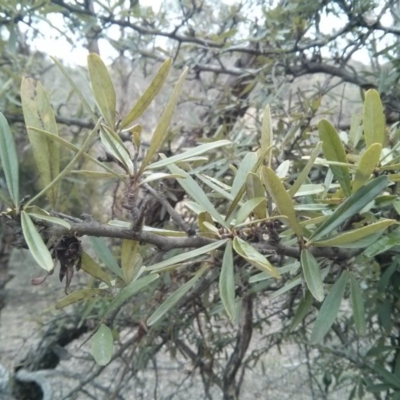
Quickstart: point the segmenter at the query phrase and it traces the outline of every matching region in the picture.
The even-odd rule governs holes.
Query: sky
[[[71,44],[64,37],[60,37],[56,30],[50,28],[46,22],[41,22],[39,30],[42,34],[34,39],[33,48],[62,60],[71,66],[76,65],[86,66],[87,50],[83,45],[76,44],[78,40]],[[322,33],[329,34],[335,29],[339,29],[345,23],[341,19],[330,15],[329,17],[322,15],[321,26],[323,29]],[[104,60],[109,62],[118,55],[115,49],[104,39],[99,39],[100,54]],[[369,57],[366,48],[356,52],[353,56],[354,60],[364,63],[369,63]],[[157,12],[162,4],[162,0],[139,0],[142,6],[152,7]],[[51,22],[55,27],[59,27],[63,26],[63,19],[61,15],[51,15]],[[391,25],[391,15],[385,15],[380,22],[385,25]],[[389,44],[383,41],[377,42],[378,50],[382,49]],[[237,0],[221,0],[227,4],[233,4]],[[115,38],[118,38],[118,28],[114,27]],[[112,27],[108,35],[113,36]],[[20,26],[23,30],[23,25]]]

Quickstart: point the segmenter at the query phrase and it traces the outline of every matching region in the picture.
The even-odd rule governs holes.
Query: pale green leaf
[[[148,286],[160,277],[158,274],[151,274],[132,281],[129,285],[125,287],[114,297],[112,301],[109,305],[104,313],[103,318],[107,318],[108,315],[112,313],[116,310],[121,308],[123,304],[125,304],[132,296]]]
[[[302,237],[302,230],[297,220],[291,197],[285,189],[279,177],[275,174],[273,170],[268,167],[263,167],[262,171],[264,176],[267,189],[271,196],[276,206],[280,213],[288,218],[288,223],[297,236]]]
[[[395,223],[397,221],[388,219],[385,219],[369,225],[364,227],[353,230],[347,231],[325,240],[316,241],[315,243],[313,240],[313,245],[321,247],[326,246],[342,246],[351,243],[360,241],[360,240],[376,233],[385,229]]]
[[[54,264],[50,253],[46,246],[32,221],[29,216],[26,212],[22,211],[21,214],[21,223],[24,237],[30,251],[33,257],[40,267],[44,269],[49,272],[54,269]]]
[[[71,229],[71,225],[66,221],[62,219],[55,217],[54,217],[47,215],[34,213],[28,212],[29,216],[35,218],[43,220],[56,224],[63,226],[68,229]]]
[[[188,68],[185,68],[178,81],[168,102],[156,128],[153,134],[150,142],[150,146],[141,165],[140,169],[138,174],[140,175],[149,164],[154,154],[159,150],[166,139],[168,135],[167,131],[171,121],[173,113],[175,109],[182,86],[188,71]]]
[[[0,113],[0,157],[1,163],[6,180],[8,190],[15,207],[19,207],[19,167],[15,143],[14,137],[6,119],[2,113]]]
[[[387,186],[389,182],[388,178],[385,176],[381,176],[372,180],[348,198],[340,205],[336,209],[312,234],[309,241],[315,241],[332,232],[336,228],[361,210],[369,203],[375,199]]]
[[[107,365],[111,360],[113,352],[113,337],[112,332],[110,328],[104,324],[102,324],[92,338],[91,353],[97,364],[103,366]]]
[[[307,178],[310,171],[314,164],[314,163],[318,156],[320,152],[322,146],[322,142],[318,142],[314,150],[312,152],[305,166],[292,186],[289,190],[289,195],[293,197],[297,192]]]
[[[316,300],[320,302],[324,300],[324,289],[319,266],[317,261],[311,252],[306,249],[301,250],[301,262],[304,275],[307,286],[309,290]]]
[[[111,283],[110,276],[91,258],[85,251],[82,255],[81,262],[81,268],[82,270],[95,278],[100,280],[107,284],[110,288],[111,287]]]
[[[319,311],[318,315],[314,324],[310,339],[311,343],[314,344],[320,343],[330,329],[335,320],[339,310],[345,291],[348,279],[348,271],[343,271],[341,275],[337,280],[330,290],[323,303]]]
[[[264,201],[260,204],[254,208],[254,213],[257,218],[261,219],[266,218],[267,214],[267,207],[265,195],[265,190],[259,177],[256,173],[250,172],[246,178],[246,189],[247,199],[251,199],[259,197],[263,197]]]
[[[177,179],[179,183],[188,195],[194,199],[219,223],[226,228],[229,229],[229,225],[225,221],[216,209],[202,189],[189,174],[175,165],[171,164],[167,166],[171,173],[184,176],[186,177],[183,179],[179,178]]]
[[[234,178],[232,185],[231,193],[235,198],[238,194],[245,184],[248,173],[252,171],[257,162],[258,157],[256,152],[248,152],[245,156],[240,164],[237,172]]]
[[[382,149],[382,145],[378,143],[373,143],[362,155],[360,160],[358,166],[354,180],[352,184],[352,191],[355,192],[367,182],[370,178],[375,169],[379,163],[381,153]]]
[[[43,86],[37,81],[31,77],[26,77],[22,79],[21,88],[21,98],[25,123],[27,127],[28,135],[40,177],[41,187],[47,187],[59,175],[60,161],[59,144],[45,137],[28,128],[35,127],[50,132],[55,135],[58,135],[57,126],[53,110]],[[58,193],[58,185],[54,184],[47,192],[47,196],[54,209],[57,199]]]
[[[234,239],[233,244],[234,250],[243,258],[252,265],[261,270],[269,273],[276,278],[280,278],[280,275],[277,269],[271,265],[271,264],[267,259],[252,246],[248,243],[242,239],[237,236]]]
[[[365,95],[365,99],[363,117],[364,138],[365,138],[366,147],[369,148],[372,144],[377,143],[381,144],[383,148],[386,143],[386,124],[385,117],[381,100],[378,92],[374,89],[369,89]]]
[[[124,239],[122,243],[121,254],[121,265],[123,273],[125,283],[129,284],[137,273],[142,265],[142,256],[138,253],[139,247],[139,242],[132,240]]]
[[[318,127],[320,138],[323,142],[323,151],[325,156],[328,161],[343,163],[347,163],[346,153],[344,147],[336,130],[329,121],[323,119],[318,123]],[[335,177],[341,186],[345,195],[350,197],[351,191],[351,181],[348,167],[346,166],[332,165],[331,163],[330,167]]]
[[[156,75],[150,84],[142,95],[132,109],[121,123],[121,129],[125,129],[143,114],[153,100],[157,95],[163,86],[172,66],[172,59],[168,58],[164,62],[161,66]]]
[[[292,322],[290,326],[290,332],[294,331],[297,326],[302,322],[305,317],[309,312],[312,306],[313,301],[313,297],[310,291],[307,291],[304,297],[299,304],[299,305],[293,317]]]
[[[97,54],[92,53],[88,55],[87,59],[88,63],[88,67],[92,90],[94,98],[102,115],[110,128],[114,130],[116,123],[116,96],[114,87],[109,74],[105,65],[101,59]]]
[[[100,237],[90,237],[90,241],[93,248],[96,254],[99,258],[106,266],[109,270],[119,277],[123,279],[123,274],[121,269],[116,260],[109,249],[104,239]]]
[[[271,162],[271,151],[273,143],[273,132],[271,114],[269,104],[265,108],[262,121],[261,136],[261,153],[266,153],[266,159],[268,162],[269,166]]]
[[[260,197],[256,198],[253,198],[245,202],[242,207],[240,207],[235,219],[235,226],[236,226],[242,223],[261,203],[265,204],[265,197]]]
[[[107,291],[103,289],[91,288],[86,288],[88,289],[84,289],[78,290],[68,295],[56,303],[55,308],[57,309],[61,309],[66,307],[79,301],[93,297],[97,295],[99,295],[107,293]]]
[[[226,240],[222,240],[215,242],[197,249],[187,252],[183,252],[178,255],[152,265],[152,266],[146,268],[147,271],[159,271],[165,268],[194,258],[199,256],[210,252],[220,247],[228,241]]]
[[[178,301],[189,291],[203,274],[208,268],[208,266],[203,267],[199,270],[194,277],[184,284],[177,290],[165,301],[159,306],[155,312],[151,315],[147,321],[147,325],[149,326],[153,325],[165,316],[165,315],[171,308],[175,306]]]
[[[352,304],[353,316],[357,332],[360,336],[364,336],[366,333],[366,329],[365,310],[364,305],[361,288],[355,277],[353,273],[351,273],[350,276],[351,300]]]
[[[235,300],[235,285],[234,266],[233,261],[232,242],[228,241],[225,249],[219,281],[219,289],[222,302],[227,313],[230,319],[234,320],[236,315]]]
[[[232,144],[232,142],[228,140],[220,140],[213,142],[207,143],[190,149],[180,154],[167,158],[161,160],[147,166],[147,169],[151,169],[160,168],[166,166],[170,164],[175,163],[189,159],[210,151],[214,149]]]

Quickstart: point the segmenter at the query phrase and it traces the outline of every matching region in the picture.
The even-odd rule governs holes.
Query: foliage
[[[28,2],[20,4],[20,17],[30,16],[32,26],[40,16],[64,12],[69,31],[59,32],[67,38],[75,30],[82,32],[92,51],[110,25],[121,27],[119,39],[110,42],[122,54],[136,54],[160,64],[147,88],[128,109],[109,70],[98,54],[89,53],[87,81],[91,95],[82,90],[83,85],[56,59],[52,60],[71,89],[67,101],[73,98],[81,101],[71,117],[64,118],[52,109],[52,97],[35,77],[23,77],[19,97],[39,180],[30,197],[21,196],[24,168],[19,154],[24,138],[13,123],[22,121],[6,102],[0,120],[0,157],[8,193],[3,196],[8,209],[2,213],[3,221],[14,227],[17,245],[27,248],[47,274],[32,281],[40,285],[60,265],[60,278],[65,277],[66,296],[56,304],[57,310],[74,305],[84,320],[91,311],[96,324],[91,339],[93,359],[104,367],[121,355],[127,342],[117,344],[118,332],[129,326],[136,327],[131,362],[141,360],[143,369],[165,343],[189,358],[200,371],[206,394],[213,383],[221,389],[226,400],[239,397],[244,371],[272,347],[288,340],[320,353],[309,373],[316,376],[321,394],[336,386],[350,385],[353,398],[369,391],[377,398],[400,396],[399,370],[398,291],[399,284],[398,225],[400,206],[397,187],[400,175],[398,131],[387,106],[391,93],[380,93],[368,74],[355,73],[348,60],[362,46],[373,46],[376,32],[395,40],[398,31],[384,27],[378,18],[394,6],[390,1],[383,3],[373,24],[368,21],[374,2],[282,2],[274,7],[262,6],[263,18],[255,21],[250,17],[251,1],[219,8],[221,25],[211,24],[214,18],[207,2],[176,2],[179,23],[172,32],[165,9],[158,14],[138,4],[114,3],[46,1],[34,10]],[[279,98],[286,79],[320,71],[357,85],[363,90],[364,107],[361,115],[354,113],[350,126],[335,127],[330,116],[321,119],[323,97],[335,83],[306,94],[299,90],[297,103]],[[111,207],[125,210],[116,218],[113,213],[98,217],[80,216],[64,200],[75,180],[93,188],[99,180],[115,187]],[[269,335],[269,346],[248,353],[254,327],[263,331],[273,312],[263,311],[267,300],[279,310],[281,328],[276,335]],[[177,129],[172,117],[182,99],[196,101],[207,110],[200,115],[203,125],[189,131],[187,120]],[[143,114],[164,95],[171,80],[174,84],[150,138],[146,137]],[[321,20],[324,14],[345,16],[348,20],[338,32],[322,33]],[[207,93],[220,92],[211,106],[194,89],[188,90],[188,76]],[[86,287],[71,291],[74,268],[91,277]],[[10,38],[19,30],[12,6],[3,13]],[[241,119],[252,105],[256,122],[248,134]],[[321,58],[321,50],[329,47],[331,54],[341,51],[332,64]],[[82,128],[77,136],[62,133],[59,124]],[[389,46],[379,56],[392,60],[398,48]],[[152,38],[166,38],[165,46],[150,42]],[[9,59],[22,55],[15,47]],[[217,325],[224,324],[227,333],[221,334]],[[342,49],[343,39],[351,43]]]

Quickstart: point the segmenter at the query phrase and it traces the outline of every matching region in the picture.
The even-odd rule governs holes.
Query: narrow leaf
[[[128,284],[131,282],[138,270],[141,266],[141,257],[138,253],[139,247],[139,242],[132,240],[124,239],[122,243],[121,256],[121,264],[124,280]]]
[[[14,137],[6,119],[2,113],[0,113],[0,157],[1,163],[6,180],[8,190],[15,207],[19,207],[19,167],[15,143]]]
[[[138,174],[140,175],[144,170],[150,162],[153,156],[161,147],[165,140],[167,136],[167,131],[170,124],[173,113],[175,109],[182,86],[188,71],[188,68],[186,68],[181,75],[175,87],[167,105],[162,115],[151,139],[150,146],[146,154],[141,166]]]
[[[364,136],[367,148],[369,148],[372,144],[377,143],[381,144],[383,148],[386,143],[386,125],[384,113],[382,103],[378,92],[374,89],[369,89],[365,95],[365,99],[363,116],[363,120]]]
[[[220,140],[213,142],[204,144],[190,149],[180,154],[167,158],[163,159],[152,164],[148,165],[147,169],[151,169],[160,168],[166,166],[170,164],[175,163],[186,160],[193,157],[200,155],[214,149],[232,144],[232,142],[228,140]]]
[[[66,221],[62,219],[55,217],[53,217],[48,215],[33,213],[28,212],[29,216],[35,218],[43,220],[56,224],[63,226],[68,229],[71,229],[71,225]]]
[[[323,142],[323,151],[325,156],[328,161],[331,161],[343,163],[347,163],[345,150],[338,134],[336,130],[329,121],[323,119],[318,123],[318,127],[320,138]],[[345,195],[348,196],[351,194],[351,184],[349,171],[346,166],[330,165],[333,174],[341,186]]]
[[[258,206],[262,204],[265,204],[265,198],[263,197],[257,197],[259,198],[254,198],[249,200],[245,202],[238,212],[235,219],[235,226],[236,226],[242,223],[257,207]]]
[[[302,237],[302,230],[297,220],[295,210],[293,206],[291,197],[285,189],[281,181],[274,172],[273,170],[268,167],[263,167],[263,172],[267,189],[271,196],[280,214],[285,215],[288,219],[288,223],[297,236]]]
[[[220,247],[228,241],[226,240],[222,240],[215,242],[197,249],[188,252],[184,252],[176,256],[172,257],[168,259],[152,265],[152,266],[146,268],[147,271],[158,271],[170,266],[192,259],[206,253],[208,253]]]
[[[116,310],[121,308],[123,304],[125,304],[132,296],[148,286],[160,277],[158,274],[151,274],[138,279],[133,281],[127,286],[120,291],[114,298],[104,313],[103,319],[107,317],[111,313],[112,313]]]
[[[52,133],[58,135],[57,126],[53,110],[43,86],[37,81],[29,76],[22,79],[21,90],[21,98],[25,123],[27,127],[28,135],[40,177],[41,186],[45,187],[51,183],[59,174],[59,164],[60,160],[59,149],[59,144],[54,142],[32,130],[28,127],[35,127]],[[54,185],[46,194],[53,208],[55,207],[58,193],[58,185]]]
[[[323,284],[319,267],[318,262],[310,251],[304,248],[301,252],[301,263],[306,283],[309,290],[316,300],[320,302],[324,300],[324,291]]]
[[[297,326],[301,323],[310,310],[313,302],[313,297],[310,291],[307,291],[304,297],[299,304],[294,316],[292,322],[290,326],[290,332],[294,331]]]
[[[365,184],[370,178],[375,169],[379,163],[381,153],[382,149],[382,145],[378,143],[374,143],[364,152],[360,159],[354,180],[352,184],[352,189],[353,193]]]
[[[322,142],[319,142],[314,149],[311,154],[304,168],[292,186],[289,190],[289,195],[293,197],[305,181],[319,154],[322,146]]]
[[[342,233],[326,240],[322,240],[314,242],[313,243],[314,246],[324,247],[327,246],[342,246],[346,244],[356,242],[362,239],[378,232],[385,229],[395,223],[397,221],[393,220],[386,219],[369,225],[364,227]]]
[[[261,181],[259,177],[256,173],[250,172],[246,178],[246,189],[247,199],[251,199],[259,197],[264,198],[263,202],[254,208],[254,213],[257,218],[261,219],[266,218],[267,214],[267,207],[265,195],[265,191]]]
[[[93,53],[88,55],[87,59],[88,63],[88,67],[91,84],[94,97],[101,113],[110,128],[114,130],[116,123],[116,96],[113,84],[109,74],[105,65],[99,56]]]
[[[366,333],[366,325],[364,304],[362,294],[361,288],[354,275],[351,272],[350,277],[351,299],[352,304],[353,314],[355,325],[357,332],[360,336],[364,336]]]
[[[22,211],[21,216],[21,223],[24,237],[30,251],[33,257],[40,267],[44,269],[49,272],[53,270],[54,264],[50,253],[46,246],[32,221],[29,216],[26,212]]]
[[[236,236],[233,242],[233,246],[235,250],[238,254],[252,265],[261,270],[261,271],[265,271],[269,273],[275,277],[279,279],[280,275],[277,269],[271,265],[269,261],[251,245],[242,239]]]
[[[208,266],[204,266],[195,274],[196,275],[183,285],[170,296],[167,300],[162,303],[152,315],[148,318],[147,325],[149,326],[153,325],[165,316],[165,315],[194,285],[203,274],[208,268]]]
[[[82,255],[81,264],[81,269],[90,275],[97,279],[99,279],[105,283],[110,287],[111,287],[111,283],[110,276],[91,258],[85,251]]]
[[[273,132],[271,114],[269,104],[265,108],[263,116],[261,132],[261,151],[262,153],[266,152],[269,147],[269,151],[266,154],[266,159],[270,167],[271,163],[271,153],[273,142]]]
[[[341,224],[346,221],[358,212],[369,203],[375,199],[387,186],[389,182],[388,178],[385,176],[381,176],[372,180],[348,198],[314,231],[309,240],[315,241],[319,239],[332,231]]]
[[[76,291],[68,295],[56,303],[55,308],[57,309],[61,309],[66,307],[79,301],[90,298],[97,295],[105,294],[106,290],[102,289],[92,288],[86,288],[88,289],[84,289]]]
[[[197,201],[216,221],[229,230],[229,225],[225,221],[216,209],[202,189],[188,173],[173,164],[167,166],[171,173],[184,176],[184,179],[178,178],[177,180],[187,194]]]
[[[160,91],[170,71],[172,64],[172,59],[168,58],[161,66],[151,83],[139,99],[132,109],[121,123],[121,129],[124,129],[131,125],[136,119],[140,117]]]
[[[239,192],[246,182],[247,174],[252,171],[257,162],[258,157],[256,152],[248,152],[245,156],[240,164],[237,172],[234,178],[232,185],[231,194],[235,197]]]
[[[345,292],[346,286],[348,279],[348,272],[344,271],[332,287],[329,293],[326,297],[322,305],[315,322],[313,328],[310,339],[311,343],[316,344],[321,342],[331,327],[335,320],[339,310],[341,302]]]
[[[97,364],[103,366],[107,365],[111,360],[113,352],[113,336],[111,331],[109,327],[102,323],[97,331],[94,335],[92,339],[91,353]]]
[[[235,298],[235,286],[234,267],[233,260],[232,243],[233,242],[229,241],[226,246],[222,263],[222,266],[219,281],[219,289],[222,302],[227,313],[230,319],[234,320],[236,315]]]
[[[106,266],[113,273],[123,279],[123,274],[120,267],[112,254],[103,238],[97,237],[90,237],[90,241],[93,248],[96,254],[99,258]]]

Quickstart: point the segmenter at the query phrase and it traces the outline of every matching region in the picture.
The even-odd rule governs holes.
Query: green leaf
[[[147,321],[147,325],[149,326],[153,325],[165,316],[165,315],[171,308],[175,306],[178,301],[189,291],[203,274],[208,268],[208,265],[207,265],[199,269],[199,271],[195,274],[196,275],[183,285],[177,290],[165,301],[159,306],[155,312],[151,315]]]
[[[194,199],[219,223],[225,228],[229,229],[229,225],[225,221],[216,209],[202,189],[188,173],[173,164],[167,166],[171,173],[184,176],[184,179],[178,178],[177,180],[182,187],[188,195]]]
[[[374,234],[385,229],[395,223],[396,223],[396,220],[383,219],[377,222],[364,227],[342,233],[328,239],[313,242],[313,245],[319,247],[342,246],[351,243],[356,242],[364,238]]]
[[[158,173],[152,173],[142,180],[141,180],[139,185],[161,179],[169,179],[180,178],[184,178],[184,176],[179,175],[175,174],[171,174],[160,172],[156,172]]]
[[[99,279],[104,282],[110,287],[111,287],[111,282],[110,277],[85,251],[82,255],[81,264],[81,269],[90,275],[97,279]]]
[[[315,322],[313,328],[310,339],[311,343],[314,344],[320,343],[331,327],[335,320],[340,307],[341,302],[345,292],[346,286],[348,279],[348,271],[343,271],[341,275],[335,283],[326,297],[322,305]]]
[[[64,139],[58,136],[51,133],[34,127],[30,127],[30,130],[37,132],[45,136],[51,140],[61,144],[64,149],[69,149],[76,153],[81,150],[76,146]],[[83,155],[86,159],[92,161],[98,166],[106,170],[111,174],[118,178],[121,178],[121,175],[116,172],[111,168],[104,163],[99,161],[95,158],[85,152]]]
[[[230,192],[228,192],[221,187],[222,186],[215,183],[216,179],[202,174],[196,174],[196,177],[216,192],[222,196],[230,201],[233,201],[234,199]]]
[[[48,183],[46,187],[42,189],[39,193],[32,198],[25,204],[25,208],[31,204],[44,194],[54,187],[60,181],[72,170],[75,164],[83,154],[84,154],[91,143],[93,137],[96,135],[99,123],[98,123],[89,135],[78,152],[60,174],[57,175],[52,181]]]
[[[389,384],[393,387],[397,389],[400,389],[400,378],[395,375],[391,373],[385,368],[378,364],[376,364],[372,366],[373,370],[380,375],[382,381]]]
[[[290,326],[290,331],[293,332],[296,328],[303,320],[310,310],[313,302],[313,297],[310,291],[307,291],[304,297],[300,302],[298,307],[293,318],[292,322]]]
[[[174,163],[180,162],[207,152],[214,149],[232,144],[232,142],[228,140],[220,140],[213,142],[207,143],[188,150],[180,154],[167,158],[163,159],[152,164],[148,165],[147,169],[151,169],[160,168],[168,165]]]
[[[238,194],[246,182],[247,174],[252,171],[253,167],[257,164],[258,157],[256,152],[248,152],[245,156],[240,164],[237,172],[235,176],[232,184],[231,193],[234,197]]]
[[[250,214],[254,210],[260,205],[265,203],[265,197],[259,197],[257,198],[253,198],[245,202],[238,212],[235,219],[235,226],[236,226],[242,223]]]
[[[141,175],[144,170],[150,162],[154,154],[159,150],[166,139],[168,135],[167,131],[170,124],[173,113],[175,109],[182,86],[188,71],[188,68],[185,68],[178,81],[168,102],[151,139],[149,148],[141,165],[138,175]]]
[[[301,262],[306,283],[309,290],[317,301],[321,302],[324,298],[324,289],[318,262],[310,251],[304,248],[301,252]]]
[[[103,319],[107,317],[111,313],[112,313],[116,310],[121,308],[123,304],[125,304],[132,296],[148,286],[152,283],[159,278],[159,274],[151,274],[138,279],[133,281],[127,286],[122,289],[114,298],[104,313]]]
[[[56,303],[55,308],[57,309],[61,309],[66,307],[79,301],[90,298],[94,296],[103,294],[107,293],[107,291],[103,289],[92,288],[88,288],[86,289],[78,290],[68,295]]]
[[[59,174],[59,165],[60,161],[59,144],[45,137],[28,128],[34,127],[51,132],[55,135],[58,135],[57,126],[53,110],[46,93],[40,82],[30,77],[26,77],[22,79],[21,90],[21,98],[25,123],[27,127],[28,135],[31,145],[37,167],[39,171],[41,186],[45,187],[51,183]],[[53,185],[47,193],[47,196],[53,208],[55,207],[58,193],[58,185]]]
[[[225,249],[219,281],[219,289],[222,302],[227,313],[230,319],[234,320],[236,315],[235,296],[235,285],[234,266],[233,261],[232,242],[228,241]]]
[[[132,240],[124,239],[122,243],[121,254],[121,265],[123,273],[125,283],[129,284],[137,273],[142,265],[142,258],[138,252],[139,248],[139,242]]]
[[[301,284],[302,280],[301,281],[301,277],[298,277],[289,282],[279,289],[273,293],[270,297],[271,301],[272,300],[282,295],[290,290],[295,287]]]
[[[250,172],[246,178],[246,194],[248,199],[252,199],[255,198],[260,197],[264,198],[264,201],[256,207],[255,206],[254,212],[255,216],[260,219],[266,218],[267,214],[266,212],[267,208],[265,194],[265,190],[259,177],[256,173]]]
[[[16,208],[19,206],[19,166],[14,137],[11,131],[7,121],[3,114],[0,111],[0,155],[1,163],[6,180],[8,190],[11,198]]]
[[[266,157],[269,167],[271,164],[271,154],[273,142],[273,132],[271,114],[269,105],[267,105],[264,111],[261,130],[261,153],[267,152]],[[269,151],[267,151],[269,147]]]
[[[54,269],[54,264],[50,253],[46,246],[32,221],[29,216],[26,212],[22,211],[21,214],[21,223],[24,237],[30,251],[33,257],[40,267],[44,269],[49,272]]]
[[[346,221],[365,207],[369,203],[375,199],[387,186],[389,182],[388,178],[385,176],[381,176],[372,180],[348,198],[314,231],[310,238],[310,241],[316,241],[332,231],[341,224]]]
[[[374,143],[364,152],[360,159],[354,180],[352,185],[352,189],[353,193],[363,186],[370,178],[375,169],[379,163],[381,153],[382,149],[382,145],[378,143]]]
[[[139,118],[148,107],[153,100],[157,95],[163,86],[172,66],[172,59],[169,58],[164,61],[153,80],[139,99],[132,109],[121,123],[121,129],[125,129],[130,125],[138,118]]]
[[[347,160],[345,150],[338,134],[335,128],[331,125],[329,121],[323,119],[318,123],[318,127],[320,138],[323,142],[323,151],[327,160],[336,162],[347,163]],[[348,167],[336,165],[329,165],[332,171],[334,176],[342,187],[344,194],[348,197],[351,193],[351,182]]]
[[[54,217],[47,215],[34,213],[28,212],[29,216],[35,218],[43,220],[56,224],[63,226],[68,229],[71,229],[71,225],[66,221],[62,219],[55,217]]]
[[[271,168],[267,167],[263,167],[263,172],[267,189],[271,196],[280,214],[285,215],[288,219],[288,223],[297,236],[302,237],[302,230],[297,220],[295,210],[293,206],[291,197],[285,189],[281,181]]]
[[[322,142],[318,142],[316,146],[312,152],[305,166],[292,186],[289,190],[289,194],[292,198],[293,197],[306,180],[311,169],[320,152],[322,146]]]
[[[116,123],[116,96],[114,87],[112,81],[105,65],[99,56],[93,53],[87,56],[89,74],[94,98],[102,115],[110,128],[114,130]]]
[[[261,270],[269,273],[275,277],[279,279],[280,275],[277,269],[271,265],[269,261],[251,245],[242,239],[236,236],[233,242],[233,246],[237,254],[238,254],[248,262],[252,265]]]
[[[90,237],[90,241],[93,248],[96,254],[99,258],[106,266],[109,270],[119,277],[123,279],[123,274],[121,269],[116,260],[109,249],[104,239],[99,237]]]
[[[131,176],[132,176],[134,172],[133,162],[129,153],[127,149],[119,136],[108,127],[102,125],[102,129],[100,132],[100,138],[105,150],[118,160],[125,167],[125,171]]]
[[[364,136],[367,148],[369,148],[372,144],[377,143],[381,144],[383,148],[386,143],[386,125],[384,113],[382,103],[378,92],[374,89],[371,89],[366,92],[365,97],[363,120]]]
[[[353,273],[351,273],[350,276],[351,300],[352,304],[353,314],[355,325],[357,332],[360,336],[364,336],[366,333],[366,325],[364,304],[362,294],[361,288],[355,277]]]
[[[146,268],[147,271],[159,271],[165,268],[194,258],[206,253],[208,253],[220,247],[228,241],[226,240],[222,240],[215,242],[197,249],[187,252],[183,252],[178,255],[157,263],[151,266]]]
[[[107,365],[111,360],[113,352],[113,337],[112,332],[110,328],[104,324],[102,324],[94,335],[92,339],[91,353],[97,364],[103,366]]]

